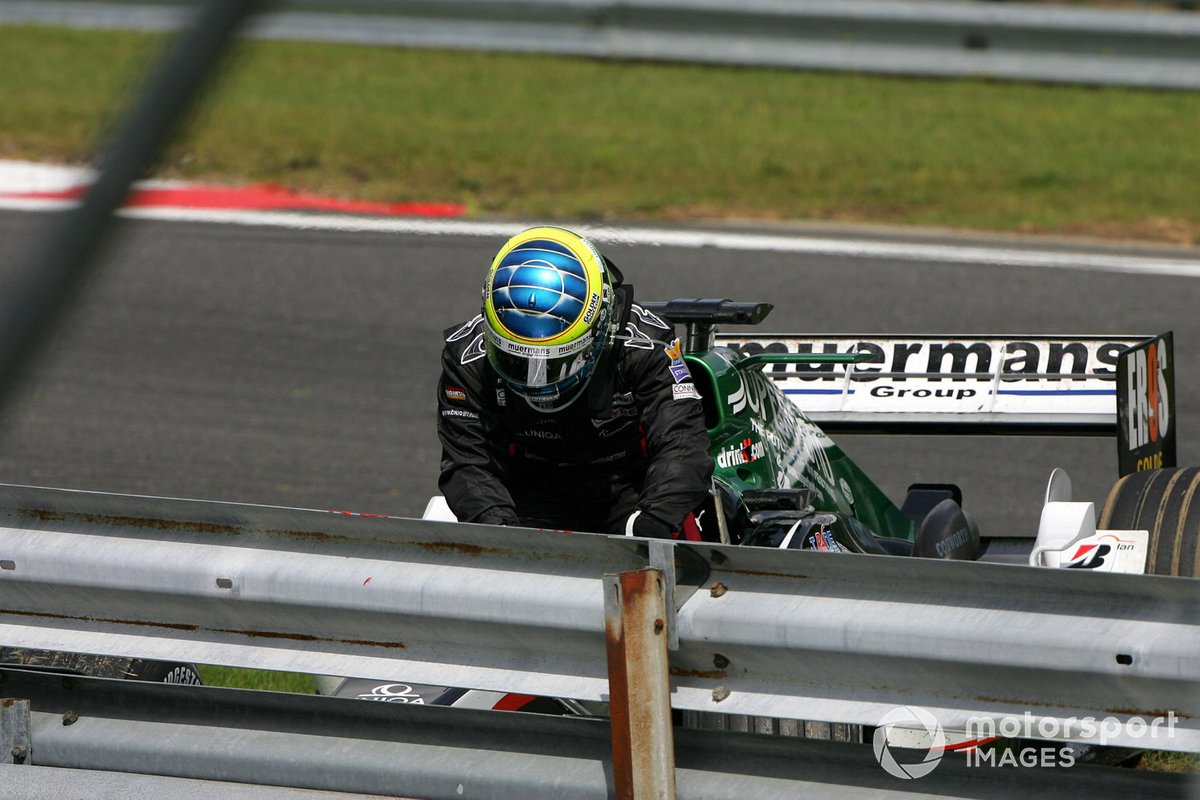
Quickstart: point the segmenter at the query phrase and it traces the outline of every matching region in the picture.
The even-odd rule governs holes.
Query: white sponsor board
[[[750,337],[719,335],[716,343],[746,353],[865,354],[869,360],[853,364],[788,363],[761,367],[810,418],[817,422],[857,422],[893,414],[896,421],[971,423],[1115,426],[1117,387],[1115,377],[1119,353],[1144,340],[1143,336],[1047,338],[1043,337],[891,337],[783,334]]]

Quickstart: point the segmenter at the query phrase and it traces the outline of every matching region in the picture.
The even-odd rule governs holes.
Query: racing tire
[[[1148,530],[1150,534],[1146,573],[1187,577],[1200,577],[1200,467],[1162,469],[1132,473],[1121,478],[1114,484],[1103,507],[1098,527],[1102,530]]]

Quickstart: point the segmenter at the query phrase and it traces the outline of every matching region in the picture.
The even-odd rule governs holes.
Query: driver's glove
[[[624,528],[625,535],[655,538],[671,538],[674,531],[674,527],[653,514],[639,509],[635,511],[627,518]]]

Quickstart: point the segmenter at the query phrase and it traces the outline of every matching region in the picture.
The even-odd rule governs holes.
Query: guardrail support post
[[[0,764],[32,764],[30,727],[30,700],[5,698],[0,701]]]
[[[666,607],[666,583],[662,572],[649,568],[605,576],[605,625],[607,646],[615,797],[625,800],[673,800],[675,796],[674,755],[667,648]]]

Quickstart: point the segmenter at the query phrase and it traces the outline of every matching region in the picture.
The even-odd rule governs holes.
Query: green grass
[[[1200,146],[1200,94],[793,72],[285,42],[255,42],[241,46],[229,71],[160,167],[159,175],[194,179],[272,181],[296,188],[376,200],[462,201],[475,213],[558,219],[680,219],[706,217],[861,221],[1011,231],[1053,231],[1193,242],[1200,238]],[[0,26],[0,157],[64,161],[81,161],[164,41],[156,35]]]
[[[1188,753],[1160,751],[1152,751],[1146,753],[1139,766],[1144,769],[1168,772],[1187,773],[1200,775],[1200,756]]]
[[[244,669],[207,665],[198,665],[198,670],[205,685],[212,686],[310,694],[316,693],[313,676],[305,674]]]

